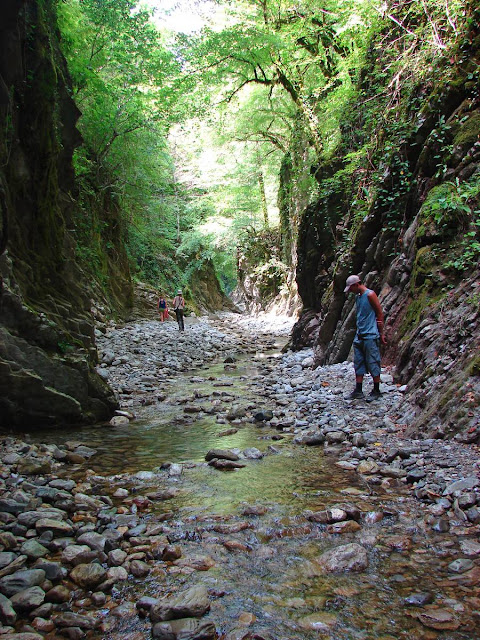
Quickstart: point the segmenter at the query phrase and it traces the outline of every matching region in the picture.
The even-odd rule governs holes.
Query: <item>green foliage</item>
[[[420,213],[422,218],[427,221],[432,221],[438,226],[449,226],[456,225],[470,215],[471,211],[468,201],[471,196],[471,189],[467,189],[458,182],[456,183],[447,181],[431,189],[421,209]]]

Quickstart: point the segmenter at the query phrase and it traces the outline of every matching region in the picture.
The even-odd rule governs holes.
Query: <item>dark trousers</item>
[[[175,312],[180,331],[184,331],[184,313],[183,309],[176,309]]]

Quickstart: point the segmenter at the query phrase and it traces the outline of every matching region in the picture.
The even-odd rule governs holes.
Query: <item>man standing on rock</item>
[[[182,294],[182,290],[178,290],[176,295],[173,301],[173,309],[176,315],[177,320],[180,331],[184,331],[184,315],[185,301]]]
[[[354,366],[356,378],[356,387],[348,397],[350,399],[357,399],[364,398],[362,386],[365,373],[370,372],[373,378],[374,386],[367,399],[368,402],[381,399],[380,384],[381,364],[380,343],[387,344],[383,333],[384,327],[384,321],[383,312],[378,298],[374,291],[362,284],[358,275],[350,275],[346,281],[345,294],[350,292],[356,294],[357,329],[353,344],[354,350]]]

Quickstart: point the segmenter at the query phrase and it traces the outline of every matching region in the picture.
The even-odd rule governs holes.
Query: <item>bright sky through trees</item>
[[[217,11],[218,7],[214,3],[207,0],[203,1],[193,0],[143,0],[143,4],[154,10],[154,21],[157,26],[163,28],[176,32],[189,34],[199,30],[205,25],[209,18],[213,17]]]

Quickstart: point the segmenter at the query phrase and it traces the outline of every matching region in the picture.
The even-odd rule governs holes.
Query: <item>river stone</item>
[[[166,545],[162,550],[160,554],[160,558],[166,562],[172,562],[182,557],[182,551],[180,546],[174,545]]]
[[[44,640],[44,635],[39,633],[31,632],[22,632],[18,633],[8,633],[1,636],[2,640]]]
[[[70,590],[64,585],[60,584],[55,586],[47,592],[45,596],[45,600],[50,603],[58,604],[70,601],[71,594]]]
[[[451,495],[458,491],[462,491],[471,489],[480,486],[480,481],[476,476],[472,476],[454,482],[448,485],[443,492],[443,495]]]
[[[128,573],[125,568],[120,566],[110,567],[107,571],[107,580],[111,580],[115,582],[124,581],[128,580]]]
[[[76,482],[73,480],[67,480],[58,478],[49,482],[48,485],[53,488],[62,489],[69,492],[74,488],[76,487]]]
[[[246,465],[242,463],[231,460],[221,459],[214,458],[207,464],[219,470],[227,471],[231,470],[244,468]]]
[[[86,615],[79,614],[71,612],[64,612],[53,617],[53,620],[57,627],[63,628],[78,627],[81,629],[93,630],[96,626],[96,620]]]
[[[70,578],[79,586],[86,589],[92,589],[101,583],[106,578],[106,571],[99,563],[92,563],[90,564],[78,564],[70,573]]]
[[[23,568],[27,562],[27,556],[23,555],[20,555],[11,563],[6,567],[0,571],[0,577],[12,574],[17,571]]]
[[[0,593],[0,622],[4,625],[14,625],[16,621],[17,615],[15,611],[9,598]]]
[[[16,515],[26,510],[27,503],[19,502],[13,499],[9,498],[0,498],[0,512],[4,512]]]
[[[243,451],[243,455],[248,459],[260,459],[264,457],[264,453],[262,452],[258,449],[254,447],[250,447],[252,448],[248,448]]]
[[[340,508],[334,508],[312,513],[308,517],[309,520],[322,524],[331,524],[343,521],[347,519],[347,514],[345,510]]]
[[[21,459],[18,463],[17,470],[19,474],[26,475],[35,475],[50,474],[52,470],[50,462],[46,459],[40,459],[27,457]]]
[[[150,571],[149,565],[142,561],[135,558],[130,564],[130,573],[136,578],[142,578],[148,575]]]
[[[474,557],[480,555],[480,543],[473,540],[460,540],[460,549],[465,555]]]
[[[152,629],[152,637],[159,640],[207,640],[217,638],[216,628],[212,622],[207,620],[198,620],[194,618],[186,618],[164,622],[159,622],[154,625]]]
[[[368,566],[368,557],[365,548],[356,543],[353,543],[335,548],[322,554],[318,559],[319,564],[328,572],[364,571]]]
[[[45,599],[45,591],[39,586],[34,586],[28,588],[13,595],[10,599],[12,605],[17,613],[25,611],[30,611],[42,605]]]
[[[92,531],[88,531],[80,535],[77,539],[77,543],[81,545],[87,545],[90,549],[98,551],[104,551],[105,546],[106,542],[106,537],[96,532]]]
[[[361,474],[368,475],[372,475],[378,473],[379,467],[376,462],[367,460],[362,460],[357,467],[357,472]]]
[[[454,630],[459,629],[460,623],[450,611],[442,609],[432,610],[426,611],[418,615],[418,620],[425,626],[438,630]]]
[[[340,522],[328,525],[326,529],[328,534],[334,534],[353,533],[361,529],[361,527],[356,521],[352,520],[346,520],[348,521]]]
[[[458,573],[463,573],[470,570],[474,567],[474,562],[469,559],[458,558],[452,562],[448,565],[448,569],[453,572]]]
[[[9,597],[13,596],[13,595],[30,587],[37,586],[43,583],[46,577],[45,571],[38,569],[30,569],[28,570],[21,570],[11,575],[6,576],[0,579],[0,592]]]
[[[6,567],[12,563],[17,557],[16,553],[9,551],[7,552],[3,551],[5,552],[0,552],[0,570]]]
[[[303,439],[303,444],[307,446],[317,446],[322,445],[325,441],[325,437],[323,433],[318,433],[318,434],[306,436]]]
[[[91,551],[90,547],[86,545],[81,545],[74,544],[66,546],[62,553],[61,558],[62,562],[69,563],[74,563],[75,559],[80,555]]]
[[[14,534],[6,530],[6,532],[0,532],[0,544],[7,550],[11,550],[17,548],[17,540]]]
[[[30,559],[36,559],[41,558],[45,556],[49,553],[48,549],[46,548],[36,540],[32,539],[33,540],[28,540],[23,543],[19,551]]]
[[[172,597],[160,599],[153,607],[149,613],[152,623],[182,618],[197,618],[202,616],[210,610],[210,604],[206,587],[200,584],[189,589]]]
[[[404,599],[404,603],[411,606],[422,607],[433,602],[434,598],[433,594],[428,592],[418,592],[408,596]]]
[[[213,449],[209,450],[205,456],[205,459],[207,462],[216,459],[226,460],[233,461],[237,461],[240,459],[238,455],[229,450]]]
[[[36,522],[42,519],[49,518],[56,520],[65,517],[64,513],[58,510],[53,507],[49,507],[48,509],[29,511],[19,514],[17,519],[18,523],[27,527],[30,528],[34,527]]]
[[[137,610],[145,612],[149,612],[152,607],[158,602],[158,599],[150,596],[144,596],[138,600],[135,605]]]
[[[108,562],[109,566],[113,567],[122,565],[126,559],[128,554],[124,551],[120,549],[114,549],[108,553]]]
[[[55,536],[67,536],[73,533],[73,527],[66,522],[60,520],[56,520],[48,518],[41,518],[35,522],[35,526],[36,530],[40,533],[51,530]]]
[[[332,628],[336,626],[337,622],[337,617],[333,614],[325,612],[317,612],[303,617],[298,620],[298,624],[300,628],[306,631],[314,631],[322,633],[327,633],[332,630]]]
[[[55,582],[65,578],[68,574],[67,569],[58,562],[51,561],[41,558],[40,557],[32,566],[33,569],[42,569],[46,575],[46,579]]]
[[[124,426],[128,425],[130,421],[129,420],[126,416],[121,416],[117,415],[117,416],[112,417],[110,421],[109,422],[110,425],[114,427]]]

